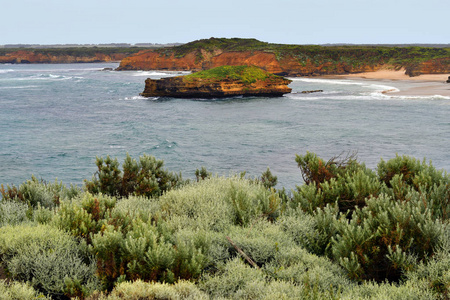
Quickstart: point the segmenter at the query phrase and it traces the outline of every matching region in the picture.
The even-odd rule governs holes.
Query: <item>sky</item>
[[[204,0],[72,0],[0,0],[0,45],[9,44],[90,44],[113,43],[183,43],[195,40],[213,37],[226,37],[255,38],[265,42],[291,44],[315,44],[338,43],[373,44],[421,43],[450,43],[450,0],[444,0],[294,0],[228,0],[224,1]]]

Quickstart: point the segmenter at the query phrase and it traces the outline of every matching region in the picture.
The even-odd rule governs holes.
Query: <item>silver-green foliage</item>
[[[16,225],[25,222],[29,222],[29,218],[27,217],[27,213],[29,209],[27,204],[13,201],[0,201],[0,226],[11,225]]]
[[[211,178],[186,186],[181,189],[168,192],[159,199],[161,210],[171,223],[173,223],[180,227],[201,228],[214,230],[220,232],[232,225],[247,225],[257,218],[273,218],[280,213],[281,207],[281,200],[276,192],[266,189],[261,185],[250,182],[249,180],[236,177],[230,178]]]
[[[20,185],[19,187],[6,185],[8,186],[5,190],[2,184],[1,192],[4,200],[11,200],[25,203],[34,208],[39,205],[43,207],[49,208],[57,206],[63,199],[71,199],[80,193],[80,191],[77,187],[72,185],[68,187],[59,182],[55,178],[55,182],[44,182],[43,180],[39,180],[34,176],[30,179]]]
[[[30,282],[34,288],[47,294],[55,296],[61,296],[67,293],[67,284],[71,281],[77,281],[82,292],[86,294],[99,287],[95,275],[96,267],[92,259],[78,242],[67,233],[46,225],[20,225],[16,226],[7,226],[0,228],[0,253],[2,257],[2,261],[13,279],[23,281]]]
[[[137,280],[133,282],[128,282],[130,281],[120,283],[113,289],[109,295],[101,294],[102,295],[93,296],[92,299],[105,300],[113,300],[126,299],[130,300],[151,299],[183,300],[203,300],[210,299],[207,294],[199,290],[197,286],[192,282],[181,280],[174,284],[152,282],[152,283]]]
[[[8,282],[4,280],[0,280],[0,300],[22,300],[39,299],[46,300],[46,299],[50,300],[51,298],[44,295],[34,290],[32,286],[27,283],[17,282]]]

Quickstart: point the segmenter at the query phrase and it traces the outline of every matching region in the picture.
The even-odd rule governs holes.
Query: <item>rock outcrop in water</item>
[[[145,88],[141,95],[145,97],[165,97],[188,98],[219,98],[237,96],[267,96],[271,97],[278,96],[291,92],[291,90],[287,85],[292,81],[282,77],[274,75],[259,68],[254,66],[222,66],[216,68],[188,75],[155,80],[148,78],[145,83]]]
[[[212,38],[207,40],[201,40],[170,48],[143,51],[122,60],[117,70],[175,70],[198,71],[225,65],[254,65],[274,74],[285,76],[308,76],[346,74],[377,71],[382,68],[407,69],[407,74],[411,76],[418,74],[436,74],[450,72],[450,60],[449,50],[436,48],[414,47],[336,46],[328,47],[309,45],[311,46],[271,44],[252,39],[220,39]]]

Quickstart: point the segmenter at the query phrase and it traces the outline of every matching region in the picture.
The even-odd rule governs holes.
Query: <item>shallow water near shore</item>
[[[277,98],[258,97],[204,100],[200,99],[147,98],[138,96],[144,90],[144,79],[183,75],[187,72],[139,71],[100,71],[104,68],[116,68],[118,63],[97,64],[23,65],[0,65],[0,183],[17,185],[30,178],[32,174],[47,181],[61,180],[65,183],[82,184],[83,179],[89,179],[96,170],[95,157],[110,155],[122,162],[127,152],[135,158],[144,153],[163,159],[168,169],[182,172],[184,178],[193,178],[196,169],[205,166],[209,171],[222,175],[243,171],[252,176],[258,176],[269,167],[279,180],[279,187],[293,188],[302,182],[300,172],[295,163],[295,155],[313,151],[325,159],[350,151],[358,151],[358,159],[374,169],[381,158],[388,159],[398,154],[430,159],[438,169],[450,170],[450,99],[443,97],[389,96],[381,91],[404,88],[403,82],[309,78],[294,78],[290,86],[294,93]],[[324,93],[301,94],[301,91],[319,89]]]

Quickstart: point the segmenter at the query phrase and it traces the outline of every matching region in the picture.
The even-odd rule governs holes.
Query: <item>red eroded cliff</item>
[[[115,53],[107,54],[99,52],[92,55],[87,56],[81,55],[70,55],[62,53],[54,53],[50,52],[46,53],[37,52],[26,50],[21,50],[17,51],[11,52],[0,57],[0,63],[80,63],[101,62],[105,62],[120,61],[128,55],[125,53]]]
[[[439,59],[429,60],[421,63],[415,64],[412,65],[406,68],[406,72],[405,73],[410,76],[418,76],[422,74],[441,74],[450,73],[450,58],[437,58]]]
[[[204,51],[200,52],[193,51],[183,56],[178,57],[173,53],[168,55],[159,53],[155,51],[144,51],[122,60],[117,70],[181,70],[198,71],[226,65],[236,66],[239,65],[254,65],[274,74],[278,74],[286,76],[300,76],[338,74],[355,73],[373,71],[378,70],[383,65],[368,65],[362,64],[355,66],[343,63],[337,63],[327,62],[320,64],[315,64],[308,59],[305,64],[300,63],[298,59],[292,56],[285,56],[278,59],[274,53],[259,51],[230,51],[226,52],[218,51],[217,53],[206,55]]]
[[[255,39],[225,38],[209,38],[195,41],[177,46],[144,51],[124,59],[117,70],[184,70],[197,71],[210,69],[219,66],[253,65],[275,74],[287,76],[306,76],[344,74],[376,71],[381,68],[399,69],[408,67],[412,70],[421,73],[443,73],[450,72],[450,65],[448,60],[450,56],[450,48],[434,47],[398,47],[363,45],[334,45],[330,46],[273,44],[259,41]]]

